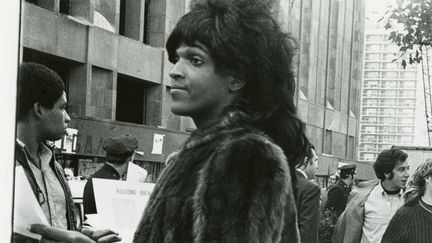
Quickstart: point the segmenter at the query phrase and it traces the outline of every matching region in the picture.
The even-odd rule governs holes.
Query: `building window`
[[[59,7],[59,12],[65,14],[69,15],[69,0],[60,0]]]
[[[325,134],[325,140],[324,153],[327,154],[332,154],[332,131],[326,129]]]
[[[149,0],[128,1],[130,0],[120,0],[120,9],[119,30],[119,34],[127,37],[133,39],[141,41],[146,44],[150,43],[149,42],[149,16],[150,12],[149,7]],[[142,4],[144,4],[144,8],[142,8]],[[139,18],[143,15],[143,19]],[[141,12],[144,11],[144,13]]]
[[[147,90],[144,81],[131,78],[124,75],[119,74],[117,81],[117,89],[116,112],[116,120],[121,121],[134,123],[141,124],[145,124],[146,118],[146,98]]]

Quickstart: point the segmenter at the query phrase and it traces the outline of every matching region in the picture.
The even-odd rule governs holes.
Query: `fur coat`
[[[196,130],[186,142],[180,151],[170,158],[155,187],[134,237],[134,242],[286,242],[298,242],[299,235],[296,220],[296,212],[290,174],[287,161],[282,150],[263,134],[252,127],[246,125],[246,115],[238,112],[232,112],[207,127]]]

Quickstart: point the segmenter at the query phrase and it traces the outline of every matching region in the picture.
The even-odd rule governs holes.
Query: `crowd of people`
[[[169,74],[171,81],[171,110],[174,114],[191,117],[197,128],[179,150],[169,158],[150,197],[134,237],[135,242],[319,242],[318,235],[321,209],[331,211],[334,223],[333,242],[414,242],[432,242],[432,164],[429,160],[418,168],[405,191],[409,176],[406,152],[399,149],[384,150],[373,165],[378,180],[360,183],[354,186],[356,170],[354,164],[340,167],[339,174],[330,176],[332,185],[322,190],[313,181],[319,162],[314,146],[309,142],[304,132],[305,124],[298,118],[294,101],[295,85],[292,60],[295,50],[295,40],[283,31],[273,16],[271,0],[193,0],[190,11],[180,19],[167,39],[166,50],[173,66]],[[30,231],[42,235],[44,240],[79,243],[84,242],[114,242],[122,240],[113,230],[96,230],[90,227],[77,228],[70,191],[60,165],[56,160],[53,150],[45,141],[54,141],[62,137],[70,119],[66,111],[67,99],[63,82],[55,72],[39,64],[25,63],[20,65],[18,82],[16,164],[24,168],[34,194],[51,226],[31,224]],[[135,137],[122,136],[106,140],[104,144],[107,162],[92,178],[123,179],[127,162],[133,161],[133,152],[138,146]],[[85,204],[85,213],[95,213],[94,198]],[[30,238],[14,233],[13,242],[33,242]],[[84,193],[86,198],[92,198],[93,190],[90,179]]]

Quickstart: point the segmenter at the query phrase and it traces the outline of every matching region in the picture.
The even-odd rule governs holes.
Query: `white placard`
[[[54,143],[57,148],[61,148],[63,152],[73,154],[75,153],[76,149],[77,138],[78,130],[73,128],[66,128],[66,132],[63,138],[60,140],[55,141],[55,143]]]
[[[26,228],[32,224],[38,224],[49,225],[48,221],[44,213],[37,200],[26,176],[24,170],[22,166],[17,166],[15,170],[15,184],[14,207],[14,223],[13,221],[14,232],[15,232],[28,237],[39,240],[41,239],[41,235],[31,233]]]
[[[122,181],[105,179],[99,179],[93,178],[93,185],[98,218],[96,221],[99,223],[98,228],[109,228],[119,233],[122,238],[122,242],[132,242],[133,236],[141,218],[146,205],[152,192],[154,187],[154,183],[146,183]]]
[[[153,148],[151,153],[154,154],[162,154],[163,143],[164,137],[166,135],[158,134],[154,134],[153,144]]]
[[[127,179],[125,180],[132,182],[144,182],[148,174],[146,170],[139,166],[133,163],[129,162],[128,166],[127,175]]]

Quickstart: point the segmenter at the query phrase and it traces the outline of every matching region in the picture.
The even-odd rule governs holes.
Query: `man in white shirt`
[[[58,74],[43,65],[32,63],[23,63],[19,69],[17,97],[17,137],[15,154],[16,158],[16,166],[22,166],[32,190],[40,205],[50,225],[31,225],[30,231],[42,235],[44,240],[51,240],[65,242],[93,242],[97,240],[106,239],[108,243],[121,240],[115,233],[109,230],[95,231],[91,229],[82,230],[86,235],[79,232],[75,220],[72,197],[61,165],[56,161],[55,154],[47,141],[54,141],[62,138],[70,120],[66,110],[67,102],[64,84]],[[14,232],[13,242],[33,242],[34,240]]]
[[[381,152],[373,166],[379,181],[374,181],[360,188],[352,193],[345,211],[340,217],[337,223],[333,237],[333,242],[359,243],[370,243],[381,242],[381,239],[391,219],[396,212],[403,204],[403,190],[406,186],[409,175],[408,171],[409,167],[406,160],[408,156],[403,150],[392,148]]]

